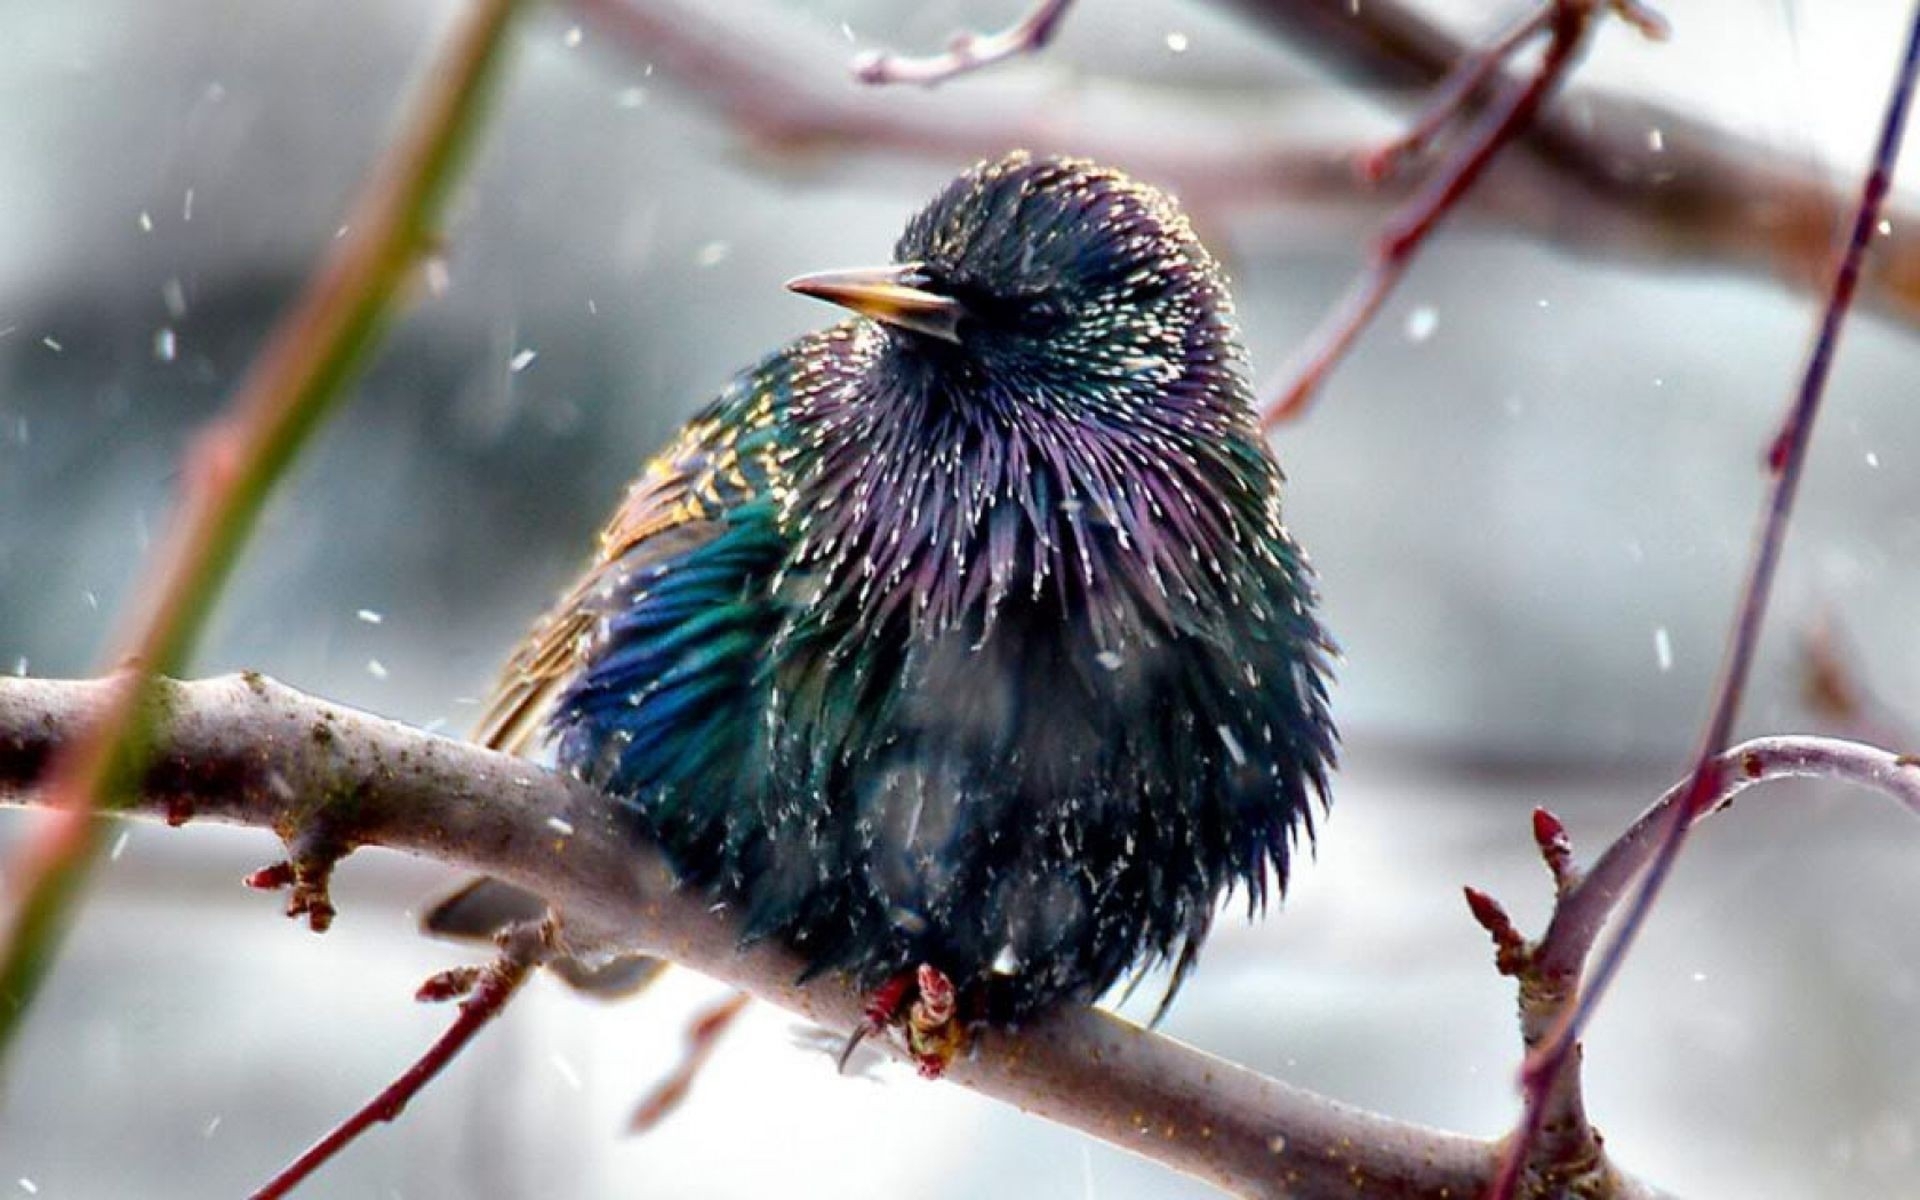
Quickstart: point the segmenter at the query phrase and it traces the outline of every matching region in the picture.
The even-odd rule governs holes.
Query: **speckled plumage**
[[[1334,755],[1324,684],[1330,644],[1314,617],[1310,570],[1280,521],[1280,473],[1258,432],[1223,277],[1170,200],[1089,163],[1014,155],[963,174],[910,223],[895,251],[915,289],[950,300],[963,316],[951,338],[860,317],[799,339],[743,373],[645,470],[604,532],[594,566],[514,658],[484,733],[509,748],[550,735],[559,761],[620,799],[686,878],[740,909],[745,936],[784,938],[818,970],[845,970],[869,988],[924,961],[959,983],[970,1015],[1014,1021],[1056,1001],[1090,1000],[1127,973],[1169,959],[1185,974],[1223,891],[1242,886],[1256,906],[1285,875]]]

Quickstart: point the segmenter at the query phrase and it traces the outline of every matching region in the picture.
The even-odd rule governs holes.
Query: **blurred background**
[[[1329,72],[1314,44],[1286,42],[1229,2],[1084,0],[1046,55],[928,93],[859,91],[844,66],[862,48],[939,49],[956,27],[995,28],[1022,10],[1018,0],[581,0],[533,7],[428,288],[273,503],[197,663],[200,674],[254,668],[316,693],[435,729],[463,730],[506,650],[572,571],[638,463],[742,364],[833,315],[779,286],[797,272],[883,261],[905,217],[971,159],[1039,136],[1180,188],[1233,275],[1256,371],[1273,379],[1361,265],[1384,208],[1355,185],[1265,190],[1228,171],[1238,136],[1303,147],[1369,147],[1418,103]],[[1504,1132],[1515,1114],[1513,997],[1458,897],[1463,882],[1489,889],[1536,929],[1549,892],[1527,834],[1531,806],[1555,808],[1590,856],[1688,765],[1764,488],[1760,457],[1796,380],[1817,308],[1808,292],[1648,237],[1625,253],[1579,236],[1608,213],[1568,192],[1524,223],[1492,203],[1445,228],[1304,420],[1279,431],[1291,523],[1323,573],[1326,615],[1346,649],[1336,700],[1348,747],[1333,814],[1283,911],[1256,925],[1225,919],[1165,1031],[1339,1100],[1482,1136]],[[266,331],[327,245],[455,5],[447,0],[99,0],[61,5],[0,4],[0,669],[57,677],[91,673],[169,510],[185,441],[225,403]],[[0,1195],[198,1197],[245,1192],[400,1070],[448,1018],[408,999],[417,981],[463,953],[416,937],[414,912],[451,879],[434,866],[367,851],[342,869],[337,926],[320,942],[236,881],[279,849],[260,833],[130,826],[122,834],[0,1096]],[[1920,1197],[1920,830],[1878,796],[1782,785],[1704,828],[1588,1041],[1589,1106],[1624,1167],[1690,1197]],[[846,1080],[786,1015],[756,1007],[671,1122],[639,1140],[620,1132],[639,1097],[675,1060],[687,1017],[725,992],[683,972],[634,1002],[603,1008],[541,979],[470,1055],[301,1194],[366,1197],[1086,1196],[1201,1197],[1208,1189],[1112,1149],[892,1066]],[[1870,311],[1850,327],[1817,439],[1743,731],[1835,729],[1835,712],[1809,703],[1807,637],[1825,621],[1884,729],[1919,711],[1920,359],[1911,300]],[[1595,90],[1647,100],[1741,137],[1766,167],[1853,189],[1879,118],[1907,7],[1891,1],[1673,0],[1665,46],[1609,25],[1557,111],[1578,121]],[[1649,188],[1688,183],[1689,162],[1652,126],[1620,143]],[[1477,41],[1524,6],[1437,0],[1415,7]],[[649,37],[592,16],[623,4],[660,23]],[[819,101],[844,129],[828,138],[797,118]],[[27,819],[0,812],[0,845]],[[1525,179],[1496,169],[1490,196]]]

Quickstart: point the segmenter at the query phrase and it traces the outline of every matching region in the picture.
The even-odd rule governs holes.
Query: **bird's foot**
[[[863,1011],[863,1022],[850,1037],[837,1062],[843,1071],[855,1048],[869,1036],[882,1036],[896,1024],[902,1026],[909,1053],[923,1078],[939,1079],[948,1065],[965,1046],[965,1029],[958,1019],[957,990],[950,978],[936,967],[922,963],[914,972],[904,972],[889,979],[871,994]]]
[[[909,1050],[922,1078],[940,1079],[949,1064],[964,1048],[966,1028],[958,1018],[956,989],[950,978],[936,968],[922,963],[916,973],[917,998],[908,1006],[905,1025]]]

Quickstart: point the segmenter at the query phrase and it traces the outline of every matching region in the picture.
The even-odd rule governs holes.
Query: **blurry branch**
[[[965,31],[954,34],[945,53],[926,57],[905,56],[886,51],[869,52],[858,57],[852,68],[853,76],[862,83],[875,85],[914,84],[929,87],[1017,56],[1035,53],[1044,48],[1055,34],[1074,0],[1037,0],[1027,13],[1006,29],[989,35]]]
[[[330,863],[354,847],[377,844],[501,878],[547,897],[561,916],[552,947],[559,953],[641,952],[685,964],[837,1032],[861,1021],[863,997],[844,980],[822,976],[799,984],[800,960],[771,942],[740,949],[730,915],[696,892],[677,890],[663,861],[634,840],[600,793],[520,760],[329,704],[252,675],[160,686],[168,718],[143,782],[137,809],[175,822],[198,817],[271,829],[289,846],[294,873],[323,880]],[[973,1055],[954,1062],[947,1078],[1245,1196],[1318,1195],[1438,1199],[1479,1194],[1493,1175],[1497,1145],[1372,1115],[1240,1068],[1096,1010],[1069,1007],[1014,1033],[982,1032]],[[109,684],[0,678],[0,801],[25,804],[48,762],[107,699]],[[1656,1191],[1628,1182],[1615,1196],[1653,1197]],[[821,1085],[834,1086],[831,1064],[822,1057]]]
[[[1000,155],[1015,144],[1040,153],[1070,153],[1108,161],[1177,189],[1187,205],[1201,209],[1291,200],[1348,204],[1362,198],[1352,167],[1352,146],[1344,141],[1315,142],[1276,129],[1263,110],[1259,119],[1222,113],[1219,108],[1168,95],[1129,95],[1108,91],[1096,99],[1058,88],[1008,87],[993,79],[971,89],[962,103],[949,94],[863,89],[845,76],[844,45],[775,8],[749,4],[709,5],[687,0],[570,0],[571,9],[631,56],[677,79],[689,97],[712,108],[756,148],[788,166],[855,156],[916,157],[943,164]]]
[[[330,409],[362,355],[373,344],[413,266],[431,244],[434,221],[480,115],[516,0],[471,0],[435,62],[403,127],[357,199],[342,239],[262,350],[225,414],[196,438],[184,468],[184,494],[163,547],[133,592],[143,603],[114,640],[122,659],[84,735],[70,741],[47,775],[43,800],[50,811],[9,863],[4,941],[0,941],[0,1053],[4,1053],[57,952],[102,840],[95,811],[116,808],[139,778],[152,728],[162,718],[154,679],[184,669],[207,617],[274,484]]]
[[[1796,287],[1812,289],[1823,282],[1834,231],[1846,227],[1853,198],[1824,178],[1817,165],[1786,162],[1774,147],[1664,105],[1594,88],[1582,88],[1525,132],[1493,182],[1542,193],[1548,237],[1564,245],[1766,271]],[[1346,0],[1215,0],[1291,42],[1360,86],[1398,90],[1431,88],[1453,72],[1472,47],[1405,0],[1372,0],[1355,7]],[[1866,299],[1907,321],[1920,321],[1920,214],[1901,213],[1864,285]]]
[[[686,1100],[695,1081],[726,1033],[752,1000],[746,992],[736,992],[698,1014],[687,1029],[682,1059],[643,1099],[629,1119],[627,1131],[630,1135],[640,1135],[650,1131],[662,1122]]]
[[[1013,146],[1094,157],[1169,187],[1202,216],[1283,205],[1326,204],[1359,216],[1406,195],[1405,182],[1371,185],[1355,166],[1362,152],[1354,137],[1331,141],[1290,126],[1280,100],[1269,99],[1253,117],[1236,113],[1216,99],[1153,88],[1033,87],[992,75],[969,81],[964,105],[904,90],[864,91],[845,78],[843,44],[768,4],[705,5],[689,0],[569,0],[571,8],[635,58],[673,76],[689,97],[711,107],[757,147],[788,161],[872,156],[925,158],[943,165],[999,154]],[[1660,104],[1581,87],[1527,130],[1475,194],[1465,213],[1577,252],[1762,272],[1800,289],[1819,286],[1834,230],[1845,225],[1851,201],[1812,165],[1789,162],[1764,143]],[[1473,45],[1394,0],[1217,0],[1366,88],[1431,89],[1474,52]],[[1862,284],[1864,301],[1905,321],[1920,322],[1920,211],[1895,212]]]
[[[1812,713],[1833,723],[1851,737],[1878,744],[1911,745],[1920,740],[1911,730],[1907,717],[1881,695],[1866,672],[1856,648],[1851,644],[1834,612],[1826,612],[1799,635],[1800,698]]]
[[[1461,58],[1452,75],[1408,134],[1362,161],[1367,175],[1377,178],[1428,148],[1448,124],[1461,120],[1468,103],[1500,73],[1503,62],[1542,34],[1548,41],[1536,68],[1526,83],[1512,86],[1475,121],[1459,146],[1450,152],[1415,196],[1395,214],[1375,240],[1369,266],[1282,373],[1285,384],[1262,409],[1263,428],[1298,417],[1383,304],[1437,225],[1465,200],[1501,151],[1533,123],[1542,105],[1558,89],[1584,53],[1598,20],[1612,10],[1653,38],[1666,36],[1662,19],[1631,0],[1542,0],[1541,5],[1485,50]]]

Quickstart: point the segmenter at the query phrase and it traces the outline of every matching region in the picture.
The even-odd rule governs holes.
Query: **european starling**
[[[1286,881],[1292,844],[1325,793],[1336,740],[1325,697],[1331,644],[1315,617],[1311,569],[1280,520],[1281,473],[1260,435],[1223,275],[1168,196],[1089,162],[1014,154],[964,173],[909,223],[889,268],[806,276],[787,285],[859,315],[791,343],[742,373],[644,470],[603,532],[593,565],[513,657],[482,732],[491,745],[516,749],[550,739],[558,762],[615,798],[688,884],[709,889],[739,912],[744,939],[781,938],[816,971],[844,972],[875,996],[875,1028],[913,1004],[969,1022],[1014,1023],[1057,1003],[1091,1001],[1124,975],[1171,961],[1174,990],[1192,964],[1222,893],[1244,886],[1253,910]],[[930,1072],[952,1050],[916,1042]]]

